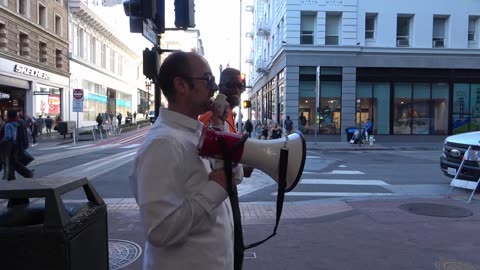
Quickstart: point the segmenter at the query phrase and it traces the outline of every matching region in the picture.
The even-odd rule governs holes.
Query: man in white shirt
[[[218,87],[207,62],[204,58],[195,53],[175,52],[166,58],[160,69],[159,76],[160,87],[169,104],[168,109],[161,107],[160,114],[141,147],[137,153],[131,178],[131,187],[138,204],[147,239],[145,246],[144,270],[181,270],[186,269],[213,270],[233,269],[233,222],[228,198],[226,177],[223,169],[210,171],[209,162],[197,156],[197,147],[203,125],[196,119],[211,108],[213,94]]]

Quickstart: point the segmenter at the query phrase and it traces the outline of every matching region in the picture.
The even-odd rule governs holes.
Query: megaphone
[[[241,163],[258,169],[264,172],[271,177],[278,183],[280,169],[279,164],[281,149],[288,149],[288,158],[286,164],[287,168],[286,173],[286,192],[291,191],[298,183],[302,175],[306,158],[306,143],[302,134],[298,131],[291,134],[286,137],[272,140],[268,140],[246,139],[244,142],[244,136],[240,134],[229,133],[216,130],[210,127],[207,127],[203,129],[198,148],[200,156],[218,159],[224,159],[223,148],[219,142],[222,137],[228,152],[231,154],[231,159],[233,163]]]

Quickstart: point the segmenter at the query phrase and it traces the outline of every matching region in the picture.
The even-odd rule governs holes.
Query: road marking
[[[284,194],[287,196],[302,196],[323,197],[356,197],[375,196],[389,196],[400,195],[402,194],[390,193],[366,193],[346,192],[289,192]],[[275,192],[271,194],[275,196],[278,194]]]
[[[70,147],[67,149],[71,150],[78,149],[88,147],[94,146],[94,144],[87,144],[89,145],[85,145]]]
[[[139,146],[142,144],[136,143],[138,144],[133,144],[121,147],[119,148],[125,149],[134,148]]]
[[[325,173],[321,173],[324,174],[336,174],[353,175],[361,174],[363,175],[364,173],[360,171],[356,170],[333,170],[333,171]]]
[[[324,157],[316,156],[306,156],[307,159],[319,159]]]
[[[348,166],[344,165],[340,165],[337,167],[342,168],[346,168]]]
[[[70,145],[65,145],[61,146],[54,146],[46,148],[40,148],[37,150],[43,150],[41,151],[46,150],[51,150],[65,148],[70,147]]]
[[[371,185],[380,186],[391,185],[381,180],[357,180],[335,179],[301,179],[299,183],[302,184],[306,184],[327,185]]]

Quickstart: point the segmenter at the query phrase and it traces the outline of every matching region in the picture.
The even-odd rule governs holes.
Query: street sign
[[[142,35],[151,42],[155,45],[157,45],[158,38],[158,34],[155,26],[150,19],[146,19],[144,20],[143,21],[143,30]]]
[[[73,98],[76,99],[83,99],[83,89],[74,89],[73,92]]]
[[[73,92],[72,107],[72,111],[75,112],[83,112],[83,106],[84,94],[83,89],[74,89]]]

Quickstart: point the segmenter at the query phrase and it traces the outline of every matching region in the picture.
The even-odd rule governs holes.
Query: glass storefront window
[[[448,135],[448,119],[449,89],[449,85],[446,83],[433,83],[432,86],[432,103],[433,109],[432,114],[433,130],[433,134],[438,135]]]
[[[336,134],[340,132],[341,101],[341,90],[342,86],[341,82],[321,82],[320,87],[319,118],[319,134]],[[314,122],[309,121],[315,119],[311,117],[309,118],[307,117],[308,120],[307,125],[311,124],[311,128],[314,128]],[[312,111],[314,117],[316,111]]]
[[[49,116],[54,119],[61,114],[61,89],[53,87],[37,84],[36,90],[34,92],[34,99],[35,104],[33,116],[36,117],[42,115],[43,119]]]
[[[393,134],[411,134],[412,108],[412,87],[411,83],[394,83],[394,103],[393,126]]]
[[[412,112],[411,126],[412,130],[412,134],[430,134],[431,123],[430,108],[430,83],[415,83],[413,86]]]
[[[386,82],[384,83],[375,83],[373,88],[374,92],[373,103],[373,113],[372,120],[374,127],[374,134],[389,134],[390,132],[390,84]]]
[[[453,126],[453,134],[456,134],[471,131],[469,126],[471,118],[470,115],[470,85],[466,83],[454,83],[453,104],[453,110],[452,114]]]

